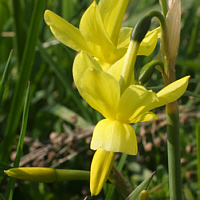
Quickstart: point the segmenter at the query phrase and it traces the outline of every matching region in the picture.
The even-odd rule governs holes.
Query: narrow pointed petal
[[[188,85],[188,81],[190,77],[191,76],[187,76],[185,77],[180,79],[163,88],[162,90],[157,93],[157,98],[158,96],[160,107],[160,105],[164,105],[166,104],[174,101],[181,97],[186,90]]]
[[[102,189],[104,185],[107,180],[113,165],[115,153],[113,152],[109,152],[101,148],[99,148],[95,153],[91,164],[90,177],[90,186],[91,196],[96,195],[98,195]]]
[[[137,147],[137,141],[136,136],[134,130],[131,125],[123,123],[122,123],[118,121],[107,119],[103,119],[97,124],[94,130],[92,139],[91,144],[91,149],[97,150],[95,149],[101,148],[105,149],[107,151],[117,152],[121,152],[132,155],[136,155],[138,150]]]
[[[117,41],[118,39],[119,33],[123,19],[129,0],[108,0],[110,1],[105,0],[101,0],[98,5],[99,9],[102,19],[103,23],[108,34],[111,39],[111,40],[115,46],[117,45]]]
[[[163,89],[156,94],[157,95],[157,99],[156,100],[151,102],[142,110],[141,110],[140,114],[144,113],[155,108],[165,105],[174,101],[175,101],[182,96],[186,89],[188,85],[188,81],[190,77],[191,76],[187,76],[185,77],[180,79],[163,88]]]
[[[100,15],[98,7],[95,1],[94,1],[86,11],[83,15],[80,22],[80,31],[87,42],[92,52],[90,53],[95,57],[96,57],[101,60],[107,62],[112,63],[116,61],[123,56],[126,51],[125,49],[120,49],[118,50],[113,44],[108,35],[106,31]]]
[[[138,51],[138,55],[145,55],[147,56],[151,54],[155,48],[157,43],[157,40],[160,36],[160,27],[157,28],[153,30],[148,32],[145,37],[141,43]],[[127,49],[130,42],[130,37],[133,29],[128,27],[124,27],[122,28],[121,28],[118,40],[118,43],[117,48],[124,48],[125,46]]]
[[[133,30],[133,28],[127,27],[122,27],[120,30],[118,39],[117,48],[124,48],[122,47],[128,48],[128,46],[130,42],[131,34]]]
[[[79,63],[84,62],[82,59],[76,59],[74,63],[73,70],[74,77],[77,88],[82,97],[87,101],[89,105],[104,115],[104,117],[112,119],[116,119],[115,118],[116,111],[120,96],[120,87],[117,81],[111,76],[105,72],[101,69],[97,69],[93,63],[94,62],[97,62],[91,57],[94,60],[88,59],[87,58],[85,62],[89,62],[88,63],[89,68],[85,70],[81,71],[80,69],[80,75],[83,71],[85,72],[81,75],[82,76],[78,75],[80,66],[83,66]]]
[[[116,119],[120,121],[129,123],[129,119],[133,119],[138,116],[138,114],[148,104],[156,99],[156,95],[153,91],[149,90],[145,90],[147,89],[142,86],[136,85],[132,85],[128,87],[122,95],[120,99],[119,105],[118,106]]]
[[[89,52],[91,52],[86,42],[78,28],[75,27],[65,20],[56,14],[48,10],[46,10],[44,16],[45,22],[49,25],[52,32],[57,39],[64,44],[69,47],[77,51],[81,51],[81,50]]]
[[[154,50],[156,46],[158,38],[158,31],[161,29],[159,28],[155,29],[153,31],[149,31],[141,43],[138,51],[138,55],[142,55],[149,56]]]
[[[140,115],[135,118],[129,120],[129,123],[135,123],[149,121],[153,119],[158,119],[157,115],[152,112],[146,112],[148,113],[144,113]]]

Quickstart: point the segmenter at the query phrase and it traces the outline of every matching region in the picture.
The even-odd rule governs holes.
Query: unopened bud
[[[149,196],[147,191],[145,190],[144,190],[140,193],[140,197],[139,200],[149,200]]]
[[[98,195],[102,189],[104,185],[107,180],[112,168],[114,160],[114,157],[115,153],[113,152],[109,152],[101,148],[99,148],[95,153],[93,158],[91,166],[90,179],[90,187],[91,195]]]

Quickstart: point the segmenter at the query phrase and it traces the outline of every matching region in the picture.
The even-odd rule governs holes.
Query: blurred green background
[[[39,166],[72,169],[89,170],[92,157],[94,152],[89,148],[92,133],[94,126],[102,117],[99,113],[93,110],[80,96],[73,82],[72,73],[72,65],[76,52],[57,41],[50,31],[43,18],[44,11],[48,9],[60,15],[74,25],[78,27],[82,15],[92,2],[91,0],[61,0],[57,1],[49,0],[0,0],[0,73],[1,81],[11,49],[13,51],[9,66],[8,77],[0,104],[0,192],[4,197],[8,183],[8,177],[4,174],[3,170],[8,168],[14,162],[21,126],[23,109],[28,81],[30,81],[30,105],[23,151],[21,157],[20,166]],[[187,75],[191,75],[188,90],[180,100],[180,127],[182,176],[184,199],[189,200],[197,199],[198,192],[196,146],[196,132],[200,130],[199,126],[200,112],[200,39],[200,4],[199,0],[182,0],[182,10],[181,37],[178,55],[176,61],[176,75],[177,79]],[[155,170],[156,174],[149,188],[150,199],[169,199],[167,167],[166,124],[164,107],[154,110],[158,114],[159,120],[134,125],[138,139],[139,151],[138,156],[128,156],[123,168],[122,173],[135,187]],[[55,200],[67,199],[71,200],[82,199],[89,194],[89,181],[67,181],[48,184],[27,182],[16,180],[13,199],[30,200],[34,199]],[[130,0],[124,19],[123,26],[133,27],[140,18],[152,10],[161,10],[158,0]],[[160,72],[155,71],[146,86],[156,91],[164,86]],[[150,57],[138,56],[136,64],[136,72],[143,65],[156,58],[159,46]],[[88,199],[105,199],[109,192],[108,188],[110,184],[108,183],[98,197],[88,197]],[[112,199],[123,199],[116,190]],[[152,24],[152,28],[157,27],[159,22],[155,19]],[[119,161],[121,154],[116,154],[116,165]]]

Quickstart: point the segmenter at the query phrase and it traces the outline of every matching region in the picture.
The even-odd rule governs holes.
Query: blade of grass
[[[11,148],[12,142],[14,137],[14,133],[18,125],[22,110],[23,106],[23,102],[22,99],[25,93],[26,87],[26,83],[28,82],[33,64],[35,53],[35,48],[36,44],[39,34],[40,24],[43,16],[45,3],[45,0],[36,0],[34,8],[32,18],[30,26],[28,33],[27,39],[23,56],[21,64],[19,77],[14,94],[8,118],[5,135],[4,138],[2,145],[1,152],[4,152],[4,154],[1,154],[1,161],[6,162],[8,159]]]
[[[1,193],[0,194],[0,200],[5,200]]]
[[[198,195],[197,193],[198,197],[198,200],[200,200],[200,124],[196,126],[196,139],[197,153],[197,169],[198,183]]]
[[[61,118],[62,119],[63,119],[77,127],[86,127],[92,124],[90,124],[90,123],[73,111],[66,107],[59,104],[57,104],[49,106],[42,110],[43,111],[47,111],[45,112],[51,113]],[[75,118],[75,120],[73,123],[72,119]]]
[[[0,20],[1,18],[0,23],[0,33],[2,33],[3,29],[3,27],[5,23],[9,17],[9,13],[8,2],[7,0],[1,0],[0,3]]]
[[[59,67],[53,60],[49,54],[47,52],[42,46],[40,42],[38,41],[37,45],[38,45],[39,50],[43,59],[51,66],[55,73],[58,78],[65,88],[66,90],[66,94],[71,96],[72,98],[76,103],[85,118],[89,121],[90,121],[90,116],[89,118],[88,112],[81,102],[81,97],[78,96],[77,93],[75,93],[70,82],[66,78],[63,74]]]
[[[0,170],[7,170],[11,168],[12,168],[12,167],[4,163],[0,162]]]
[[[30,84],[29,82],[28,87],[25,102],[23,115],[22,124],[20,135],[20,136],[17,148],[16,156],[13,167],[18,167],[19,165],[20,160],[23,148],[24,140],[25,135],[26,131],[28,116],[29,107],[30,101]],[[9,178],[9,180],[5,196],[5,199],[8,200],[10,199],[11,200],[13,195],[15,182],[15,178]]]
[[[1,104],[2,99],[5,86],[6,82],[7,82],[8,76],[10,69],[9,65],[10,67],[10,62],[13,50],[11,50],[9,57],[7,61],[7,63],[4,71],[0,85],[0,106]]]
[[[125,199],[128,200],[134,200],[138,199],[139,196],[142,190],[147,190],[148,187],[155,173],[154,171],[151,176],[143,181],[138,187],[137,185],[137,188]]]
[[[69,20],[72,16],[74,12],[74,1],[70,0],[66,1],[67,0],[62,0],[62,15],[64,19]]]
[[[14,43],[16,47],[15,49],[17,50],[17,51],[18,62],[19,66],[22,60],[23,53],[25,44],[26,33],[25,32],[24,26],[21,24],[25,23],[24,20],[25,19],[24,14],[24,8],[23,8],[21,0],[12,0],[11,3],[12,7],[12,11],[14,22],[14,33],[15,31]]]

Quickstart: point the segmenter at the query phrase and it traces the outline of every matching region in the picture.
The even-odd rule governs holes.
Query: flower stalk
[[[167,136],[168,158],[169,180],[170,200],[182,200],[182,185],[181,174],[180,151],[180,147],[179,124],[179,117],[178,102],[174,101],[166,105],[167,130]],[[178,50],[178,48],[180,37],[180,29],[181,9],[180,0],[171,0],[167,2],[168,11],[166,15],[165,24],[165,30],[160,32],[165,34],[163,38],[161,34],[161,39],[164,42],[161,42],[162,48],[164,55],[163,54],[164,62],[164,68],[165,70],[163,75],[163,79],[166,86],[175,81],[176,80],[175,75],[175,61]],[[163,9],[165,16],[166,10],[166,5],[162,3],[161,6],[165,6]]]
[[[180,153],[180,145],[179,126],[179,118],[178,105],[177,101],[166,105],[167,130],[167,138],[168,158],[169,180],[170,200],[181,200],[182,198],[182,189],[181,172]]]

